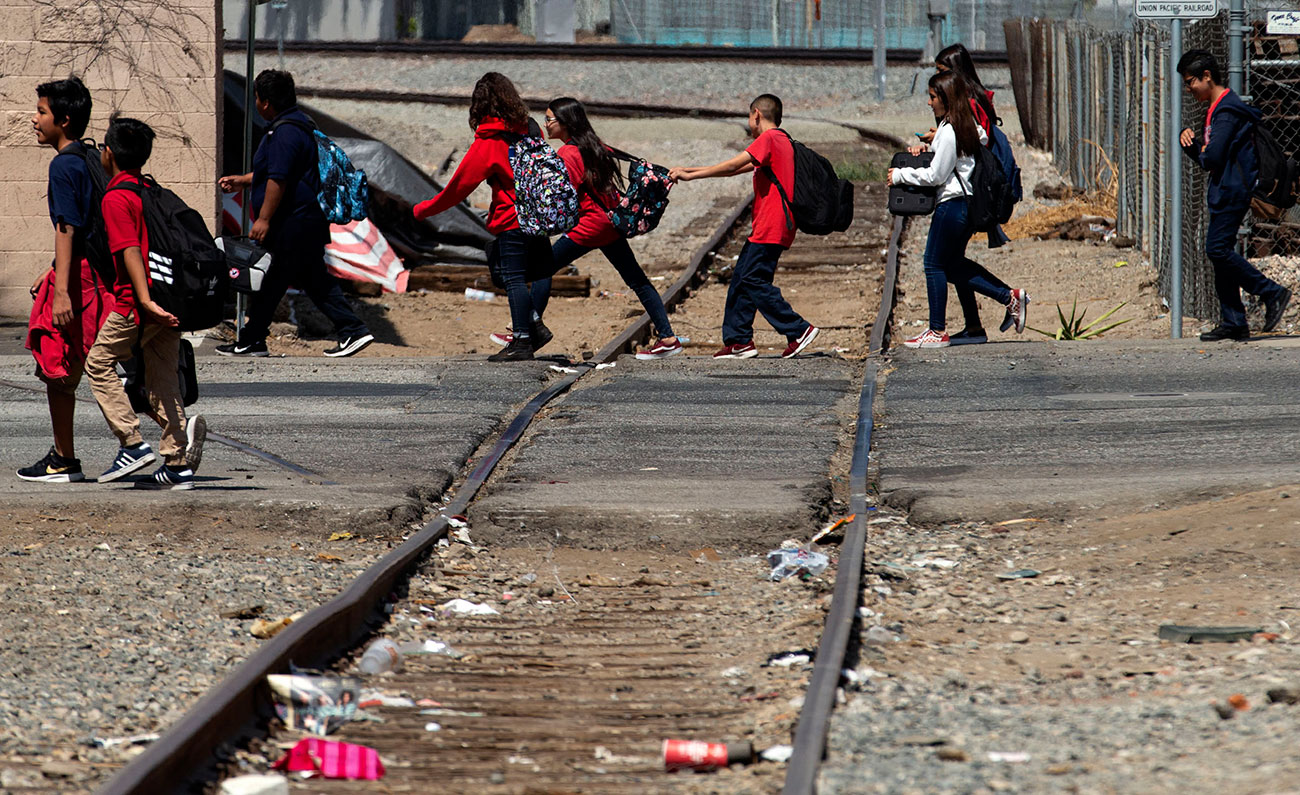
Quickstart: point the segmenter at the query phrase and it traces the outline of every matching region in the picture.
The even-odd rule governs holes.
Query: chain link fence
[[[1247,41],[1245,90],[1249,99],[1263,114],[1263,122],[1286,152],[1294,158],[1300,151],[1300,39],[1293,35],[1268,34],[1266,28],[1267,9],[1295,10],[1296,4],[1268,3],[1268,8],[1255,9],[1249,14],[1250,30]],[[1290,209],[1281,219],[1263,219],[1255,217],[1247,237],[1247,256],[1253,258],[1274,255],[1294,256],[1300,253],[1300,207]]]

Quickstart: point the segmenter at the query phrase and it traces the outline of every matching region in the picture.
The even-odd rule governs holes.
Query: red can
[[[663,755],[665,767],[668,771],[684,770],[709,771],[737,763],[749,763],[753,759],[753,745],[747,742],[730,744],[683,740],[665,739],[663,745]]]

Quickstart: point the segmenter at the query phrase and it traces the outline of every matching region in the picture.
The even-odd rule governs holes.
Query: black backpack
[[[92,138],[72,142],[55,157],[74,157],[82,160],[89,175],[92,186],[87,224],[82,231],[80,254],[88,260],[94,272],[104,284],[112,284],[117,276],[112,256],[108,249],[106,230],[102,214],[101,202],[107,187],[108,177],[103,168],[97,144]]]
[[[160,187],[152,176],[145,175],[142,183],[127,181],[114,186],[108,190],[126,189],[136,193],[142,200],[144,222],[148,235],[148,272],[151,298],[179,319],[181,332],[211,328],[221,323],[229,279],[224,255],[217,246],[201,215],[187,205],[170,190]]]
[[[838,178],[831,163],[824,157],[800,143],[781,130],[791,142],[794,158],[794,183],[792,195],[787,193],[769,166],[762,166],[780,194],[786,214],[788,228],[796,228],[807,234],[823,235],[848,229],[853,219],[853,186],[849,181]]]
[[[962,187],[968,198],[968,224],[976,231],[986,231],[999,224],[1006,223],[1010,218],[1015,206],[1014,186],[1007,178],[997,157],[988,147],[981,145],[975,155],[975,163],[968,192],[963,182]]]
[[[1257,157],[1258,179],[1253,191],[1254,205],[1267,217],[1280,218],[1288,208],[1295,206],[1297,198],[1297,184],[1300,180],[1300,167],[1295,160],[1287,155],[1270,131],[1260,123],[1256,123],[1254,129],[1254,141]],[[1261,203],[1266,206],[1260,208]]]

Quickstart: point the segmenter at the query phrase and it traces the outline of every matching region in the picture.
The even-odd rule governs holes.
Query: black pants
[[[239,341],[241,345],[254,344],[265,340],[276,308],[291,284],[304,292],[335,327],[339,341],[369,333],[365,324],[353,311],[338,282],[326,269],[323,244],[318,244],[272,252],[272,264],[265,277],[260,291],[251,294],[247,321]]]

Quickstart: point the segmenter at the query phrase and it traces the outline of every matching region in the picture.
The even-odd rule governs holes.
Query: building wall
[[[53,236],[46,203],[47,170],[54,151],[36,145],[30,120],[36,105],[35,85],[76,73],[91,90],[94,106],[87,135],[101,141],[113,110],[148,122],[159,134],[146,170],[215,223],[219,209],[216,185],[220,121],[220,52],[217,32],[221,24],[220,0],[41,0],[0,0],[0,315],[25,317],[31,306],[28,287],[53,259]]]
[[[312,0],[312,2],[292,2],[282,11],[272,8],[269,4],[257,7],[257,40],[276,40],[281,32],[282,25],[285,40],[341,41],[346,40],[373,41],[386,41],[396,39],[397,0]],[[246,38],[248,0],[223,0],[226,38],[241,39]]]

